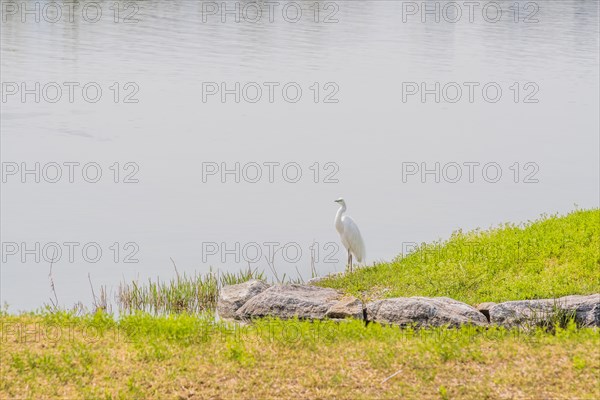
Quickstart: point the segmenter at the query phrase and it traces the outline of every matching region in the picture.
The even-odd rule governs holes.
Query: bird
[[[354,256],[358,262],[362,262],[366,256],[365,244],[359,230],[358,226],[350,216],[344,214],[347,208],[343,198],[339,198],[333,202],[335,202],[341,205],[335,216],[334,225],[340,237],[342,243],[348,252],[348,263],[347,267],[352,273],[352,257]]]

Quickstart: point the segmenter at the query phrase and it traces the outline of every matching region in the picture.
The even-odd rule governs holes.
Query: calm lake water
[[[272,256],[279,275],[310,277],[311,247],[318,273],[343,270],[346,256],[333,225],[338,197],[343,196],[366,241],[368,263],[393,258],[416,243],[448,237],[452,231],[534,219],[543,214],[599,206],[598,0],[479,2],[471,8],[462,2],[423,2],[381,1],[307,1],[270,3],[226,2],[172,1],[79,2],[73,9],[61,2],[2,3],[1,42],[2,245],[1,298],[13,312],[38,308],[51,296],[48,274],[54,253],[53,273],[59,305],[91,304],[90,277],[95,287],[106,285],[113,295],[120,280],[174,277],[171,257],[181,272],[236,271],[249,265],[269,272],[265,257]]]

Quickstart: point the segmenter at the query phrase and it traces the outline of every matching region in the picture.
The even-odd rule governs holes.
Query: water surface
[[[46,243],[59,242],[64,256],[52,266],[59,304],[91,303],[90,276],[95,286],[106,285],[113,293],[120,280],[173,277],[172,257],[180,272],[233,271],[249,266],[243,258],[255,259],[257,247],[265,255],[287,243],[285,256],[278,252],[273,259],[280,275],[310,277],[310,244],[316,242],[315,268],[321,273],[344,269],[345,255],[333,226],[337,198],[343,196],[367,243],[368,262],[393,259],[407,244],[444,238],[457,228],[487,227],[505,221],[527,221],[543,213],[566,212],[578,207],[598,207],[598,130],[598,0],[538,1],[533,23],[522,20],[533,11],[521,2],[518,23],[509,9],[515,1],[498,1],[504,13],[497,23],[486,21],[479,10],[471,23],[465,14],[455,23],[407,14],[407,3],[390,1],[301,2],[304,16],[296,24],[284,20],[278,7],[272,23],[265,16],[258,22],[220,20],[220,15],[203,15],[201,1],[145,1],[120,3],[121,17],[138,6],[137,23],[113,22],[112,2],[99,2],[103,18],[92,24],[75,15],[74,21],[21,20],[19,15],[3,13],[1,38],[2,82],[82,83],[96,82],[104,91],[97,104],[77,96],[72,103],[64,98],[55,103],[9,96],[1,105],[1,162],[44,166],[62,164],[63,178],[57,183],[9,174],[2,186],[1,229],[5,260],[2,264],[1,299],[14,310],[35,309],[50,298],[49,265],[41,253]],[[251,81],[263,88],[263,97],[254,103],[228,95],[224,104],[217,95],[202,101],[207,82],[245,85]],[[454,81],[464,90],[462,99],[454,103],[428,95],[424,104],[418,94],[402,101],[407,82],[445,85]],[[73,184],[66,180],[64,162],[98,163],[103,175],[98,183],[89,183],[76,173]],[[235,183],[235,176],[203,175],[203,163],[225,163],[232,169],[237,161],[247,174]],[[440,162],[439,183],[434,174],[403,176],[403,163],[433,168]],[[298,103],[286,102],[279,89],[291,82],[304,90]],[[504,90],[498,102],[485,101],[479,89],[490,82]],[[503,176],[496,182],[481,173],[481,165],[499,164]],[[295,184],[293,170],[283,177],[280,167],[291,162],[300,167],[302,178]],[[265,92],[265,82],[279,83],[272,104]],[[478,83],[473,102],[467,100],[465,82]],[[280,163],[271,183],[263,163]],[[254,163],[264,166],[262,179],[252,184]],[[468,162],[480,163],[471,183],[466,175]],[[462,166],[462,178],[453,184],[453,164]],[[263,257],[250,266],[269,271]],[[137,87],[136,103],[122,102]],[[119,102],[114,103],[113,83],[119,83]],[[334,9],[336,24],[322,21]],[[314,83],[320,90],[318,102],[314,101]],[[97,262],[93,250],[99,247],[103,251]],[[518,102],[514,102],[515,84],[520,89]],[[68,260],[68,249],[74,248],[73,263]],[[316,23],[314,7],[322,10]]]

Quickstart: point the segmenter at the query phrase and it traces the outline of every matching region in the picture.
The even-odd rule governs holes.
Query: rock
[[[575,317],[576,322],[584,326],[600,326],[600,294],[596,294],[587,296],[575,295],[554,299],[526,300],[504,302],[491,307],[490,312],[490,321],[495,324],[502,325],[509,328],[518,326],[527,328],[528,327],[538,326],[553,322],[557,313],[567,316],[571,315]]]
[[[234,318],[236,311],[250,299],[264,291],[270,287],[270,285],[260,280],[253,279],[239,284],[226,286],[221,289],[217,305],[217,310],[221,318]]]
[[[358,299],[351,296],[348,296],[343,298],[332,306],[330,307],[325,316],[328,318],[337,319],[341,319],[350,317],[358,319],[363,319],[363,303]]]
[[[440,326],[447,325],[453,327],[457,327],[461,325],[468,324],[479,326],[487,325],[486,317],[480,312],[474,308],[464,303],[445,297],[428,298],[422,297],[413,297],[409,298],[393,298],[381,300],[369,303],[366,307],[367,321],[394,324],[403,326],[413,324],[417,326]]]
[[[497,304],[498,303],[490,302],[486,302],[484,303],[478,304],[475,308],[485,316],[489,323],[490,319],[490,315],[489,312],[490,308]]]
[[[297,317],[303,319],[342,318],[348,317],[363,318],[362,305],[358,306],[357,299],[350,297],[344,297],[334,289],[295,284],[288,285],[275,285],[248,300],[236,313],[236,318],[245,319],[270,316],[285,319]]]

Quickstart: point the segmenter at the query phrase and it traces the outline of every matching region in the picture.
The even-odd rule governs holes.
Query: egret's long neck
[[[336,230],[340,233],[344,232],[343,231],[342,218],[343,214],[346,210],[346,207],[343,203],[337,212],[335,219],[335,224]]]

